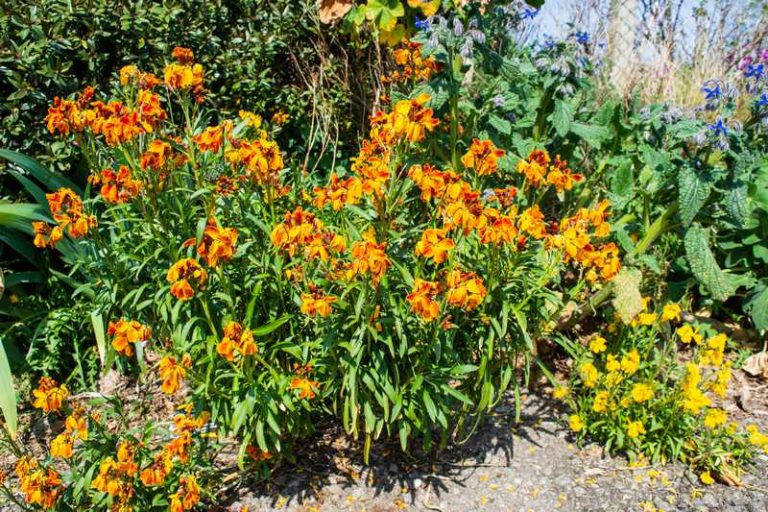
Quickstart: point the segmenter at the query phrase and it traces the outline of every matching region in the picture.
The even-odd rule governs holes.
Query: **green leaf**
[[[251,329],[254,336],[264,336],[271,333],[288,321],[291,317],[291,315],[284,315],[284,316],[272,321],[269,323],[259,327]]]
[[[11,204],[5,203],[0,205],[0,226],[4,226],[13,229],[27,233],[32,233],[32,221],[48,221],[49,219],[42,207],[39,205],[31,203],[17,203]]]
[[[553,113],[551,114],[549,118],[553,125],[557,134],[561,137],[565,137],[570,131],[573,120],[573,107],[569,102],[562,100],[556,99]]]
[[[571,124],[570,131],[585,141],[594,148],[599,148],[603,142],[610,138],[610,131],[607,127],[576,122]]]
[[[3,149],[0,149],[0,157],[7,160],[23,169],[45,186],[48,190],[53,191],[63,187],[70,188],[81,196],[83,195],[82,189],[65,177],[51,171],[43,166],[33,158],[17,152]]]
[[[106,331],[105,332],[103,317],[99,311],[95,311],[90,314],[97,345],[97,348],[102,367],[105,367],[107,362],[107,354]]]
[[[723,272],[719,266],[710,248],[709,233],[707,229],[695,223],[689,229],[684,238],[684,244],[688,261],[692,272],[700,284],[706,288],[715,300],[724,301],[735,292],[736,286],[733,282],[733,277]]]
[[[763,285],[757,287],[747,295],[744,305],[744,311],[749,314],[756,328],[761,330],[768,329],[768,285]]]
[[[678,174],[679,202],[680,206],[680,215],[684,226],[689,226],[710,195],[711,185],[706,179],[694,170],[689,167],[683,167]]]
[[[628,159],[621,162],[612,175],[610,186],[611,190],[611,203],[614,209],[620,210],[632,199],[634,190],[634,179],[632,162]]]
[[[725,206],[727,211],[737,225],[741,227],[745,227],[751,215],[751,209],[748,197],[748,189],[745,183],[737,182],[731,186],[726,194]]]
[[[0,343],[0,411],[3,415],[5,427],[12,439],[16,438],[18,426],[17,407],[17,397],[13,385],[13,381],[9,363],[5,349],[1,341]]]
[[[504,135],[510,135],[512,131],[512,127],[511,123],[507,120],[495,115],[491,115],[488,122],[496,131]]]

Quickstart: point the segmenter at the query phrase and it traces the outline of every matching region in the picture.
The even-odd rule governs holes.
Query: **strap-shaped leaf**
[[[687,232],[684,239],[684,244],[688,261],[692,272],[700,284],[704,286],[716,300],[724,301],[736,291],[735,278],[723,272],[719,266],[709,246],[709,234],[707,229],[695,223]]]
[[[704,176],[689,167],[683,167],[680,171],[678,175],[679,199],[681,219],[684,226],[689,226],[710,195],[711,186]]]
[[[12,376],[8,359],[2,343],[0,341],[0,411],[3,417],[5,427],[12,439],[16,438],[18,425],[17,414],[17,401],[16,394],[14,389]]]

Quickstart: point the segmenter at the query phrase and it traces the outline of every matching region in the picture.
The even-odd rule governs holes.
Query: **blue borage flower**
[[[728,136],[728,129],[721,117],[718,117],[715,123],[708,125],[709,130],[712,131],[715,136]]]
[[[419,30],[425,30],[425,31],[430,29],[430,24],[428,19],[426,19],[422,20],[417,17],[416,16],[414,24],[416,29]]]
[[[763,78],[765,73],[765,69],[763,64],[749,64],[744,71],[744,78],[752,78],[759,79]]]
[[[701,91],[705,93],[705,100],[711,100],[720,99],[723,94],[720,86],[720,82],[713,80],[709,80],[702,85]]]
[[[527,7],[523,9],[523,10],[519,15],[519,16],[521,20],[532,19],[536,17],[540,13],[539,9],[535,9]]]
[[[759,96],[759,97],[756,104],[757,108],[768,107],[768,93],[764,92]]]
[[[574,37],[576,38],[577,42],[582,44],[586,44],[589,42],[590,36],[588,32],[582,31],[578,31],[574,33]]]

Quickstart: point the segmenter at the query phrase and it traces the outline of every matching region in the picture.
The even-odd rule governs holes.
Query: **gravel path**
[[[629,467],[626,459],[603,457],[600,448],[594,445],[579,449],[572,440],[551,400],[530,395],[524,399],[522,423],[515,425],[511,406],[500,408],[495,416],[481,428],[469,443],[429,458],[405,456],[396,448],[372,456],[371,467],[365,468],[359,458],[359,452],[344,443],[343,437],[318,441],[300,465],[278,468],[270,484],[234,491],[225,510],[239,511],[247,506],[249,512],[272,510],[299,511],[356,511],[379,512],[404,510],[456,512],[473,511],[551,511],[556,510],[623,511],[627,510],[650,511],[768,511],[768,456],[760,456],[755,467],[743,479],[744,487],[736,488],[719,484],[704,486],[698,482],[697,476],[681,465]]]

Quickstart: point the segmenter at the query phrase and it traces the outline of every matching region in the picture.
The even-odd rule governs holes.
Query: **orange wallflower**
[[[181,362],[177,362],[176,358],[172,356],[165,356],[159,363],[159,371],[162,382],[161,388],[164,393],[169,394],[175,393],[180,387],[183,380],[186,376],[186,370],[191,367],[191,359],[186,353],[182,358]]]
[[[119,70],[119,77],[121,85],[125,86],[133,83],[137,84],[140,89],[151,89],[158,85],[162,81],[153,74],[140,71],[136,65],[126,65]]]
[[[319,290],[313,290],[312,293],[301,293],[301,300],[302,302],[300,308],[301,313],[310,316],[318,315],[322,317],[328,317],[332,311],[331,305],[338,299],[335,296],[325,295]]]
[[[48,377],[41,377],[38,388],[33,391],[34,400],[33,405],[34,407],[42,410],[46,413],[58,411],[62,408],[62,406],[68,395],[68,390],[65,384],[57,385],[56,381]]]
[[[439,290],[439,285],[435,282],[427,281],[420,279],[415,279],[412,292],[407,296],[407,300],[411,306],[412,311],[421,317],[424,321],[429,322],[438,318],[439,314],[439,303],[433,299],[437,294]]]
[[[71,458],[73,454],[73,450],[74,442],[73,438],[65,434],[60,434],[52,440],[50,447],[50,453],[52,457],[57,457],[65,459]]]
[[[60,241],[63,237],[63,229],[59,226],[52,227],[46,223],[41,221],[36,221],[32,223],[34,237],[33,242],[35,246],[39,248],[54,247],[58,241]]]
[[[408,80],[421,81],[427,80],[435,73],[439,71],[441,67],[432,55],[424,59],[421,53],[421,44],[406,40],[402,42],[403,47],[393,51],[393,56],[396,64],[403,69],[394,71],[389,75],[382,76],[383,83],[392,83],[403,82]]]
[[[462,308],[470,311],[476,308],[483,300],[487,293],[484,285],[481,279],[475,273],[465,273],[458,270],[453,270],[448,275],[446,281],[448,289],[446,296],[449,303],[453,306]]]
[[[244,357],[258,353],[258,348],[254,340],[254,335],[250,329],[244,329],[241,324],[234,322],[230,322],[224,326],[223,333],[224,335],[217,346],[217,353],[232,363],[238,354]]]
[[[299,397],[302,399],[310,399],[315,398],[316,394],[314,390],[316,389],[320,382],[310,380],[306,378],[302,377],[296,377],[292,379],[288,389],[300,390]]]
[[[180,486],[177,492],[171,495],[170,512],[182,512],[191,510],[199,503],[200,497],[200,488],[194,475],[188,475],[180,478]]]
[[[531,152],[527,160],[519,161],[517,165],[518,172],[524,174],[529,185],[535,187],[540,185],[545,178],[551,160],[549,154],[544,150],[535,149]]]
[[[433,259],[434,263],[438,265],[445,261],[449,253],[456,245],[454,241],[447,237],[447,229],[433,229],[426,229],[422,234],[421,239],[417,243],[415,249],[415,255]]]
[[[17,461],[16,468],[16,472],[20,482],[20,488],[25,497],[25,501],[31,505],[38,505],[45,510],[52,509],[55,505],[59,497],[64,490],[59,472],[54,469],[48,468],[41,468],[36,460],[26,457],[22,457]]]
[[[208,273],[194,259],[184,258],[178,261],[168,270],[166,278],[169,283],[172,283],[170,292],[178,299],[184,301],[189,300],[194,296],[195,290],[192,285],[193,282],[198,290],[204,288],[208,278]]]
[[[193,137],[193,142],[204,152],[212,152],[217,153],[221,148],[224,138],[224,128],[221,124],[217,126],[213,126],[207,127],[199,134]]]
[[[171,63],[166,66],[164,72],[164,82],[170,88],[176,90],[193,89],[201,87],[203,82],[203,70],[202,65],[198,64],[189,65],[185,64]]]
[[[374,285],[378,284],[380,280],[385,274],[390,264],[385,251],[386,247],[385,243],[380,244],[376,242],[373,232],[370,231],[364,234],[364,239],[354,244],[351,249],[351,253],[354,259],[350,267],[350,277],[355,275],[366,274],[370,274]]]
[[[479,176],[494,174],[498,171],[498,159],[505,155],[505,151],[496,147],[490,140],[481,141],[475,137],[467,153],[462,156],[461,161],[464,166],[469,169],[474,169],[475,173]]]
[[[128,321],[121,319],[117,322],[110,322],[108,328],[108,335],[113,336],[112,345],[119,354],[127,356],[133,355],[133,349],[131,344],[148,340],[151,335],[151,330],[147,327],[134,320]]]
[[[555,187],[558,192],[568,191],[572,189],[574,183],[581,181],[583,178],[581,174],[571,172],[571,169],[567,168],[567,161],[561,160],[559,155],[557,155],[553,164],[550,168],[547,178],[547,182]]]
[[[415,165],[409,169],[408,176],[414,181],[421,191],[421,200],[428,201],[434,198],[440,200],[449,185],[460,181],[459,176],[453,172],[449,171],[440,171],[429,164]]]
[[[238,235],[237,229],[231,228],[225,228],[219,227],[215,219],[209,219],[201,241],[197,248],[197,253],[206,263],[210,267],[216,267],[222,261],[228,261],[233,257]]]
[[[127,166],[120,165],[117,172],[110,168],[103,169],[100,174],[94,174],[89,177],[89,181],[95,185],[101,185],[100,193],[106,202],[113,204],[120,204],[129,202],[130,200],[139,195],[143,185],[140,180],[133,179],[130,170]]]
[[[46,195],[53,218],[59,225],[49,231],[45,224],[33,223],[33,228],[35,232],[35,245],[39,247],[52,246],[62,238],[63,232],[66,228],[70,236],[74,238],[81,238],[85,236],[90,228],[96,227],[97,223],[95,216],[85,214],[82,200],[75,192],[68,188],[61,188],[54,192]]]
[[[65,420],[65,431],[74,438],[82,440],[88,440],[88,418],[82,408],[76,408]]]
[[[154,169],[156,170],[162,168],[165,164],[172,151],[172,147],[169,143],[155,139],[149,143],[146,151],[141,155],[140,164],[141,168],[145,170],[150,169]]]
[[[246,176],[255,183],[262,186],[269,186],[279,189],[283,188],[280,173],[284,167],[284,160],[278,144],[266,136],[266,132],[263,132],[262,137],[254,141],[237,140],[233,142],[233,149],[227,151],[225,156],[232,165],[244,165]]]
[[[522,232],[526,233],[535,239],[541,239],[545,237],[547,233],[547,223],[545,222],[545,218],[538,205],[533,205],[535,206],[522,211],[518,219],[518,227]]]
[[[177,61],[181,65],[188,64],[194,62],[194,54],[192,50],[188,48],[182,47],[174,47],[171,54]]]
[[[485,208],[483,212],[484,221],[479,231],[480,238],[482,243],[486,243],[501,244],[501,243],[510,244],[514,242],[519,233],[515,223],[514,215],[508,215],[502,214],[494,208]]]
[[[360,203],[363,193],[363,183],[360,178],[352,177],[340,181],[336,173],[332,173],[330,177],[330,184],[325,187],[315,187],[314,190],[315,197],[312,203],[318,208],[322,208],[327,204],[331,204],[333,210],[338,211],[345,205],[352,205]]]
[[[148,486],[161,485],[167,476],[171,471],[173,467],[173,462],[170,453],[163,451],[156,454],[152,463],[140,472],[140,479],[144,485]]]

